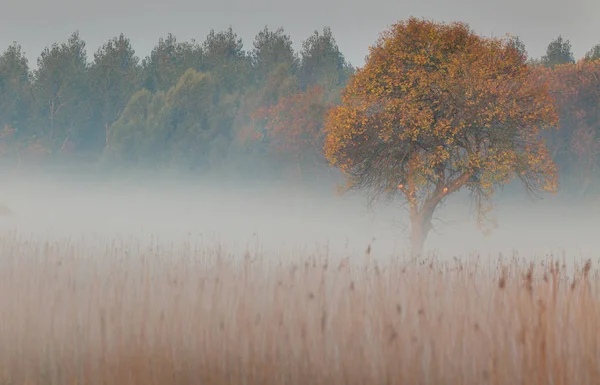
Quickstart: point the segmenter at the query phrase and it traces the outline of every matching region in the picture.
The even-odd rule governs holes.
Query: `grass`
[[[252,254],[229,256],[222,247],[198,247],[191,244],[164,246],[144,245],[131,238],[104,245],[69,240],[49,242],[6,235],[0,241],[0,384],[264,384],[579,384],[600,383],[600,331],[599,274],[591,264],[543,259],[531,264],[516,258],[491,261],[473,257],[463,261],[423,261],[381,260],[375,254],[363,260],[341,258],[321,253],[275,257]],[[568,267],[574,263],[576,268],[567,276]]]

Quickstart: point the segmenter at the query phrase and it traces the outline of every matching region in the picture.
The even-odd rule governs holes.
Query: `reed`
[[[229,255],[222,246],[143,244],[131,238],[100,245],[66,239],[59,242],[5,235],[0,241],[0,384],[299,384],[599,384],[600,331],[599,272],[589,261],[564,262],[549,258],[532,262],[514,258],[492,260],[474,257],[446,262],[433,258],[405,263],[402,257],[384,259],[372,254],[369,259],[345,258],[321,253],[273,256],[255,254]]]

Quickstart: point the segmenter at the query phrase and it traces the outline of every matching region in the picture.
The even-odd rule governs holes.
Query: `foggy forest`
[[[251,42],[243,42],[233,28],[210,32],[201,40],[181,41],[173,33],[161,38],[147,57],[140,57],[125,34],[119,34],[91,53],[77,31],[40,52],[37,63],[30,63],[19,41],[5,48],[0,57],[0,335],[0,384],[502,384],[597,384],[600,380],[600,277],[597,234],[600,229],[600,43],[576,59],[567,38],[549,35],[546,54],[531,58],[519,36],[483,37],[464,23],[408,18],[383,30],[360,68],[347,60],[328,26],[304,38],[298,51],[283,27],[264,27]]]

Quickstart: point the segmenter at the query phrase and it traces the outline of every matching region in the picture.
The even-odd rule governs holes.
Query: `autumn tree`
[[[471,191],[480,225],[488,223],[494,189],[516,177],[522,181],[529,192],[556,191],[557,170],[539,134],[541,130],[556,124],[557,118],[546,84],[537,78],[523,56],[505,39],[491,39],[480,37],[464,23],[443,24],[412,18],[396,24],[382,34],[368,55],[366,65],[353,76],[343,93],[341,105],[330,110],[326,122],[326,155],[332,165],[340,168],[347,177],[347,189],[366,189],[372,198],[403,196],[407,202],[411,223],[411,251],[414,256],[421,253],[426,237],[432,228],[432,217],[437,207],[451,194],[465,187]]]
[[[330,105],[324,97],[323,89],[318,86],[312,86],[308,90],[295,93],[280,99],[276,105],[260,109],[253,115],[257,122],[264,127],[264,136],[271,151],[289,161],[293,161],[300,172],[302,164],[319,162],[321,158],[324,137],[323,130],[323,123],[325,115]]]

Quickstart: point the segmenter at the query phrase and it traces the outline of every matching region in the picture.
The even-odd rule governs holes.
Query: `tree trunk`
[[[422,209],[411,212],[411,258],[417,258],[422,255],[423,249],[427,236],[432,228],[432,216],[434,211],[434,207],[430,207],[426,205]]]

